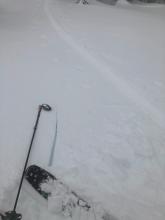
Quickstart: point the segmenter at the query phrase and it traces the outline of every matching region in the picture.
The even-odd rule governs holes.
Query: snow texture
[[[89,201],[100,204],[112,215],[110,219],[127,220],[164,220],[165,214],[164,206],[165,202],[165,138],[164,134],[165,124],[165,78],[164,74],[165,68],[165,29],[164,25],[165,13],[165,5],[132,5],[123,0],[117,2],[116,6],[110,6],[94,0],[90,0],[88,5],[78,4],[73,0],[0,0],[0,103],[0,209],[5,211],[12,209],[23,165],[32,133],[38,105],[44,103],[48,103],[53,107],[53,111],[42,113],[29,164],[38,164],[58,176],[69,186]],[[23,187],[17,210],[23,214],[23,219],[39,220],[46,219],[64,219],[64,217],[51,213],[43,202],[37,203],[34,197],[27,192],[27,187]],[[58,113],[58,127],[57,140],[54,141],[56,127],[57,111]],[[80,220],[92,219],[92,216],[85,216],[80,214]],[[56,144],[50,166],[50,160],[54,143]]]

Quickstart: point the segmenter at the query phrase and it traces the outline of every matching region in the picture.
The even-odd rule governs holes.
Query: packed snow
[[[33,128],[39,104],[46,103],[52,106],[53,110],[49,112],[42,112],[38,129],[29,163],[40,165],[54,174],[70,188],[92,203],[101,205],[110,215],[112,220],[165,220],[165,205],[165,137],[164,133],[165,127],[165,73],[165,25],[165,5],[133,5],[121,0],[114,7],[94,0],[90,0],[88,4],[77,4],[74,0],[0,0],[0,97],[1,101],[0,114],[0,211],[12,210],[17,189]],[[24,182],[17,211],[23,214],[23,219],[39,220],[46,219],[69,219],[51,211],[42,199],[39,203],[35,193],[30,193],[26,182]],[[80,213],[75,219],[92,220],[96,217]]]

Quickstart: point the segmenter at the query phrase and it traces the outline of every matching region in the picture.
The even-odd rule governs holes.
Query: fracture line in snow
[[[55,149],[57,140],[58,128],[58,124],[57,111],[56,113],[56,121],[55,128],[55,132],[53,140],[53,142],[51,150],[49,159],[48,166],[52,166],[54,159]]]
[[[144,94],[139,94],[129,83],[122,79],[110,70],[109,66],[103,61],[99,60],[92,54],[86,49],[72,38],[72,36],[63,29],[59,23],[57,19],[52,14],[49,7],[49,0],[45,0],[44,3],[44,10],[53,28],[66,43],[77,52],[98,71],[103,75],[103,77],[110,81],[119,91],[127,97],[136,105],[140,107],[140,108],[143,112],[148,114],[153,121],[157,124],[162,127],[165,127],[165,118],[162,112],[161,112],[150,103],[144,98],[141,96]],[[56,6],[58,8],[57,3]]]

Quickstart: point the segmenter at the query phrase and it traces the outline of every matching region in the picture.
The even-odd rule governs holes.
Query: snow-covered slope
[[[0,209],[11,210],[16,188],[31,135],[38,104],[45,102],[51,105],[54,110],[50,113],[43,113],[31,157],[30,162],[39,164],[56,174],[72,188],[93,202],[99,202],[114,216],[119,219],[163,220],[165,215],[163,205],[165,201],[164,185],[165,151],[164,123],[165,97],[164,89],[165,81],[164,74],[165,66],[164,62],[165,34],[164,24],[165,6],[145,7],[120,2],[115,6],[109,6],[93,1],[88,5],[80,5],[71,0],[0,0],[0,96],[1,100],[0,111]],[[55,218],[39,205],[23,190],[18,210],[23,213],[24,219],[48,219]],[[55,131],[57,113],[58,111],[58,136],[52,165],[48,167]]]

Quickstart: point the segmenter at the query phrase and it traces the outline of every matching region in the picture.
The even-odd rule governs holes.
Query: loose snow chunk
[[[77,199],[70,191],[66,186],[57,181],[54,181],[53,187],[51,189],[51,195],[48,199],[48,210],[53,213],[56,214],[61,214],[67,217],[68,216],[72,216],[74,211],[75,206],[76,208]]]
[[[41,184],[40,186],[42,191],[49,193],[51,193],[53,189],[54,185],[53,181],[54,182],[53,180],[49,180],[49,181]]]

